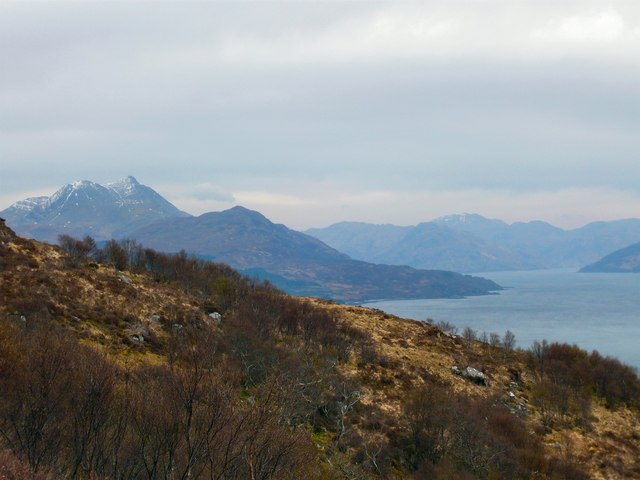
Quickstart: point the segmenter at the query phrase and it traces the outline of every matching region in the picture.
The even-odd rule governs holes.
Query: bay
[[[460,332],[467,326],[480,332],[496,332],[502,335],[509,329],[515,334],[518,347],[529,348],[534,340],[546,340],[576,344],[587,351],[598,350],[601,354],[613,356],[626,363],[640,369],[640,274],[579,273],[571,269],[481,273],[477,275],[493,280],[506,289],[495,295],[469,297],[462,299],[435,299],[369,302],[362,306],[376,308],[401,317],[422,320],[430,319],[434,322],[447,321],[457,326]]]

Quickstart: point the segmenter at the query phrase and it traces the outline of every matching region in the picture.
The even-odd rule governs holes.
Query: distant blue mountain
[[[378,265],[374,263],[355,260],[313,237],[272,222],[258,212],[241,207],[235,207],[226,211],[206,213],[198,217],[168,219],[133,231],[129,235],[145,245],[162,251],[173,252],[183,249],[190,253],[224,263],[261,279],[266,279],[292,294],[319,296],[350,302],[378,299],[438,298],[486,294],[501,289],[496,283],[485,279],[442,270],[424,270],[403,266]]]
[[[608,255],[596,262],[582,268],[580,272],[593,273],[607,272],[614,273],[640,273],[640,242],[639,242],[618,250]]]
[[[500,220],[488,219],[477,214],[462,214],[448,216],[410,227],[349,222],[338,223],[322,229],[311,229],[306,232],[354,258],[381,263],[407,265],[419,268],[447,269],[456,271],[473,272],[571,267],[577,268],[600,258],[607,253],[640,240],[640,219],[634,219],[593,223],[574,230],[564,230],[542,221],[507,223]]]
[[[376,225],[353,222],[342,222],[323,229],[310,229],[305,232],[319,239],[356,259],[379,263],[395,265],[408,265],[415,268],[452,270],[469,272],[537,268],[537,264],[531,261],[524,255],[494,242],[482,238],[455,226],[450,226],[445,222],[425,222],[413,227],[403,227],[391,225]],[[495,228],[501,228],[498,220]]]
[[[101,185],[86,180],[66,185],[50,197],[30,198],[17,203],[0,213],[19,234],[53,242],[63,233],[78,237],[88,234],[99,240],[128,237],[139,241],[146,246],[167,252],[185,251],[196,256],[228,264],[252,276],[270,281],[291,294],[320,296],[345,301],[358,301],[387,298],[391,299],[456,297],[487,294],[502,288],[490,280],[447,271],[421,270],[405,266],[380,265],[354,260],[317,239],[273,223],[258,212],[239,207],[220,212],[211,212],[195,217],[179,210],[150,188],[142,185],[132,176],[118,182]]]
[[[361,260],[374,261],[392,248],[405,237],[412,227],[404,227],[387,224],[383,225],[370,224],[361,222],[340,222],[325,228],[312,228],[303,232],[318,239],[355,259]]]

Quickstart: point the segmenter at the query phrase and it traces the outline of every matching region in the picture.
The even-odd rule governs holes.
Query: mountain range
[[[640,239],[640,219],[633,219],[592,223],[574,230],[565,230],[541,221],[507,223],[500,220],[488,219],[476,214],[461,214],[448,216],[413,226],[377,225],[354,222],[341,222],[322,229],[310,229],[305,232],[356,259],[384,263],[409,265],[416,268],[431,268],[470,272],[479,272],[573,267],[581,267]]]
[[[133,230],[166,218],[191,216],[177,208],[152,189],[139,183],[134,177],[130,176],[119,181],[102,185],[87,180],[74,182],[62,187],[51,196],[32,197],[18,202],[0,212],[0,216],[6,219],[8,225],[20,235],[54,243],[61,232],[78,238],[88,234],[98,240],[126,236]]]
[[[259,213],[242,207],[235,207],[226,211],[206,213],[198,217],[167,219],[131,232],[130,236],[147,246],[163,251],[174,252],[182,249],[205,258],[225,263],[246,273],[269,280],[290,293],[326,297],[346,301],[358,301],[387,298],[429,298],[454,297],[483,294],[500,289],[494,282],[482,278],[463,275],[449,271],[421,270],[405,266],[383,265],[354,260],[310,236],[290,229],[283,225],[275,224]]]
[[[405,266],[382,265],[354,260],[310,236],[273,223],[259,213],[238,206],[224,212],[213,212],[194,217],[178,209],[150,188],[142,185],[132,176],[118,182],[102,185],[87,181],[77,182],[64,186],[51,197],[37,197],[18,202],[0,213],[17,233],[41,240],[55,241],[62,232],[79,238],[87,234],[99,240],[115,237],[136,239],[146,246],[167,252],[185,251],[191,254],[228,264],[256,277],[268,280],[291,294],[320,296],[345,301],[360,301],[378,299],[436,298],[486,294],[501,289],[495,282],[447,271],[417,269]]]
[[[147,246],[169,252],[184,250],[191,254],[225,263],[261,279],[267,279],[289,293],[326,297],[346,301],[448,297],[485,294],[500,289],[498,285],[485,279],[457,274],[452,271],[472,272],[584,266],[640,239],[640,219],[593,223],[581,228],[567,231],[541,221],[508,223],[474,214],[452,215],[409,227],[346,222],[301,233],[273,223],[259,213],[239,206],[223,212],[213,212],[194,217],[178,209],[152,189],[141,184],[132,176],[119,181],[102,185],[86,180],[65,185],[50,197],[36,197],[17,202],[0,213],[18,234],[55,243],[60,233],[81,237],[88,234],[98,240],[132,238]],[[627,262],[621,271],[629,271]]]

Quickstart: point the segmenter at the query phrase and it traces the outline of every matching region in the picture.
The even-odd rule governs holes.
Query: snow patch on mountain
[[[105,184],[104,187],[112,191],[116,194],[121,197],[127,197],[133,195],[140,186],[139,182],[132,176],[129,176],[119,181]]]
[[[0,213],[11,227],[20,234],[47,241],[55,240],[60,233],[79,235],[89,233],[101,239],[122,235],[131,230],[166,218],[190,216],[177,208],[152,189],[139,183],[134,177],[130,176],[121,180],[102,185],[88,180],[75,181],[64,186],[49,197],[34,197],[19,201]]]
[[[39,197],[32,197],[19,201],[15,203],[9,208],[13,208],[19,211],[29,212],[35,210],[44,208],[47,204],[50,198],[46,196],[41,196]]]

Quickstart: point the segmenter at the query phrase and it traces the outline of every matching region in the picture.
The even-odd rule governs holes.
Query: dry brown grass
[[[346,372],[354,378],[367,379],[363,405],[373,405],[392,416],[399,412],[404,391],[421,383],[424,375],[432,375],[449,384],[455,392],[484,397],[499,395],[507,404],[514,402],[508,394],[514,370],[521,374],[521,387],[516,394],[517,402],[529,397],[532,375],[528,373],[521,353],[515,351],[505,359],[503,351],[477,342],[465,342],[462,338],[449,335],[425,323],[399,318],[380,311],[358,307],[341,305],[316,298],[315,303],[329,310],[343,322],[370,333],[381,354],[388,357],[391,369],[380,367],[361,369],[353,359]],[[591,477],[596,480],[633,479],[640,478],[640,412],[622,408],[612,412],[596,401],[592,411],[592,428],[559,428],[539,439],[546,444],[549,456],[571,458],[588,471]],[[490,380],[488,387],[476,385],[450,372],[453,364],[463,367],[470,365],[485,372]],[[533,432],[539,423],[539,417],[533,406],[527,405],[530,413],[525,419]],[[392,384],[384,386],[380,379],[393,378]],[[406,383],[397,378],[405,378]]]
[[[85,263],[71,270],[65,263],[63,253],[57,247],[16,237],[6,244],[5,261],[9,262],[9,268],[0,269],[0,316],[18,321],[22,316],[27,321],[37,321],[44,318],[56,318],[69,329],[75,331],[84,343],[107,349],[112,353],[135,357],[156,356],[154,346],[164,343],[171,325],[197,321],[206,322],[210,321],[201,308],[187,295],[169,284],[153,282],[146,276],[128,272],[124,274],[116,271],[110,266]],[[149,333],[145,336],[154,341],[135,345],[128,342],[129,337],[140,330]],[[160,315],[162,322],[152,321],[152,315]]]
[[[609,410],[600,405],[594,405],[593,412],[592,429],[588,430],[580,429],[560,429],[545,436],[544,441],[562,455],[572,456],[577,459],[579,463],[585,466],[594,480],[627,479],[633,479],[640,478],[640,420],[638,413],[625,408],[614,411]]]
[[[164,343],[172,325],[193,322],[210,322],[201,304],[171,284],[152,281],[148,276],[129,272],[124,275],[107,266],[86,264],[71,270],[65,264],[61,251],[53,246],[16,238],[5,244],[5,257],[13,265],[0,271],[0,316],[18,321],[22,315],[30,319],[48,312],[80,337],[82,342],[104,350],[118,363],[157,363],[166,361],[154,346]],[[454,393],[477,397],[497,397],[509,406],[530,398],[533,376],[527,370],[524,355],[518,352],[507,353],[503,350],[448,334],[426,323],[403,319],[376,310],[338,304],[318,299],[307,299],[312,303],[330,312],[342,328],[355,330],[371,347],[369,352],[354,351],[349,361],[340,366],[341,373],[352,380],[363,394],[359,404],[368,412],[358,418],[357,412],[349,418],[354,431],[365,442],[378,443],[385,428],[397,428],[403,403],[407,393],[427,382],[443,383]],[[549,456],[571,458],[586,468],[594,479],[640,478],[640,419],[637,411],[623,408],[611,411],[595,401],[592,411],[591,428],[558,428],[540,437],[540,442],[546,443]],[[484,372],[489,378],[489,386],[480,386],[450,372],[453,364],[463,368],[471,366]],[[527,405],[531,415],[523,417],[532,432],[541,421],[534,407]],[[147,332],[149,340],[139,344],[130,341],[130,336],[139,331]],[[520,381],[515,400],[508,395],[516,375]],[[50,304],[33,305],[32,298],[50,298]],[[162,320],[151,319],[158,314]]]

